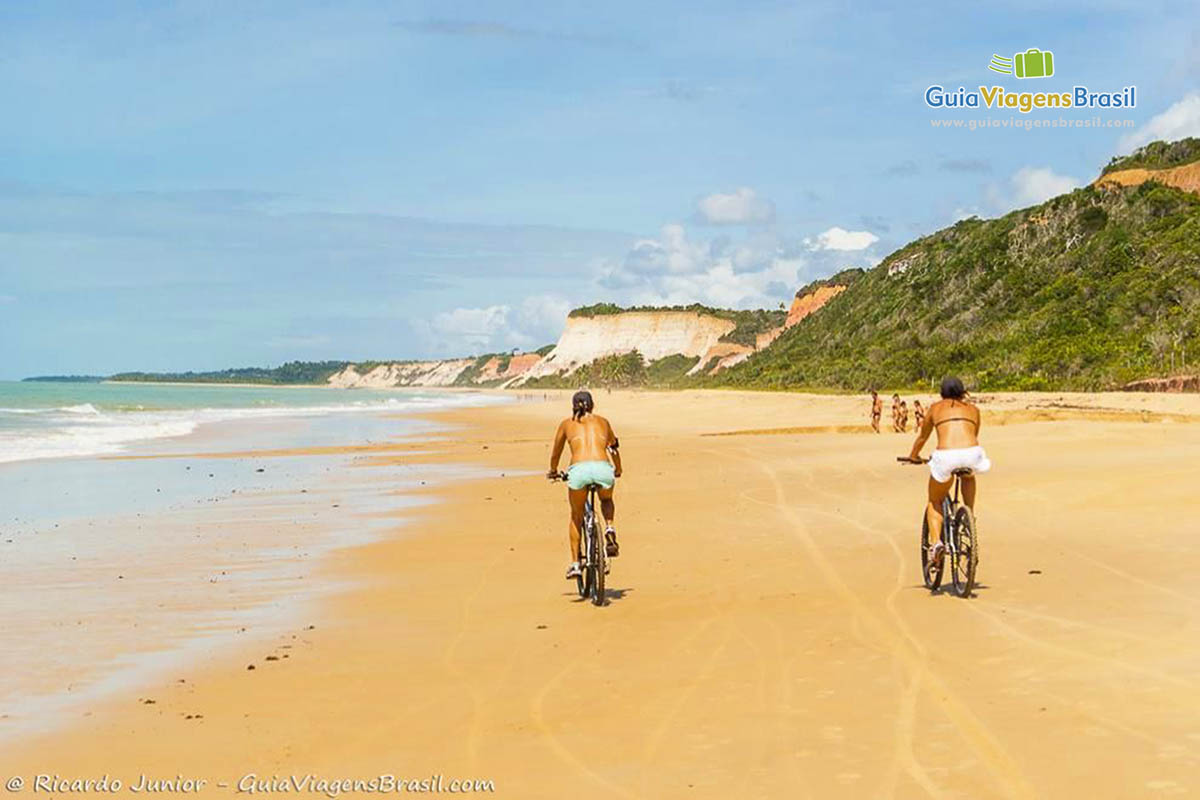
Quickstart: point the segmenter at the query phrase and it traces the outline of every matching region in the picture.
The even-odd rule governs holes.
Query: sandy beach
[[[1112,798],[1190,796],[1200,792],[1200,598],[1195,456],[1200,437],[1200,397],[1173,395],[992,395],[981,397],[984,442],[996,468],[981,480],[978,513],[982,552],[977,597],[931,596],[920,584],[917,540],[926,471],[896,464],[912,437],[866,431],[866,398],[735,392],[597,393],[597,412],[609,416],[621,438],[626,473],[616,492],[622,555],[613,565],[608,606],[587,606],[562,577],[567,561],[565,491],[544,479],[551,434],[569,405],[560,393],[538,393],[510,405],[450,410],[431,417],[449,430],[430,439],[356,448],[353,470],[427,463],[473,467],[481,477],[415,490],[434,502],[395,512],[395,527],[375,541],[332,552],[308,577],[337,587],[293,629],[197,660],[170,677],[98,702],[62,730],[23,739],[0,754],[0,776],[21,776],[29,794],[39,773],[64,779],[191,780],[213,796],[300,778],[367,780],[378,775],[492,781],[498,797]],[[347,500],[342,514],[378,514],[378,505]],[[272,456],[317,457],[299,449]]]

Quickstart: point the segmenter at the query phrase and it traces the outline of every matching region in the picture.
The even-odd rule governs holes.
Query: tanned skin
[[[980,413],[977,407],[964,399],[943,399],[931,405],[916,438],[909,456],[910,460],[919,461],[922,448],[936,429],[938,450],[973,447],[979,444]],[[926,513],[930,534],[930,545],[940,540],[943,515],[941,511],[942,502],[952,487],[953,479],[943,483],[936,482],[931,475],[928,485],[928,502]],[[974,510],[976,491],[976,480],[974,474],[961,478],[963,498],[967,506]]]
[[[608,461],[614,465],[614,475],[619,478],[622,474],[621,456],[615,446],[618,440],[608,420],[593,413],[584,413],[580,419],[570,418],[564,419],[558,427],[553,442],[548,475],[552,477],[556,474],[564,447],[570,445],[570,464],[592,461]],[[573,490],[568,488],[568,498],[570,506],[569,538],[572,561],[581,561],[581,529],[587,494],[587,489]],[[614,488],[598,489],[602,513],[609,526],[615,526]]]

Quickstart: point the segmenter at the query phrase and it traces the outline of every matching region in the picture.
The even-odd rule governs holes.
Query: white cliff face
[[[718,346],[720,338],[736,327],[732,321],[693,312],[665,311],[661,312],[624,312],[618,314],[568,318],[564,332],[553,350],[523,375],[522,379],[570,372],[601,357],[622,354],[637,350],[647,362],[678,354],[690,357],[703,357],[715,348],[722,351],[727,345]]]
[[[400,386],[450,386],[466,368],[473,363],[473,359],[454,359],[456,360],[420,362],[405,362],[379,365],[365,374],[358,371],[354,365],[349,366],[329,378],[329,385],[338,388],[384,388]]]

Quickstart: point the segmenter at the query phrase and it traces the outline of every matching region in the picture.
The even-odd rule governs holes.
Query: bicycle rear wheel
[[[923,511],[922,516],[921,551],[920,551],[922,574],[924,585],[932,592],[939,588],[942,580],[945,561],[944,557],[941,565],[936,567],[930,564],[929,557],[930,540],[927,514]]]
[[[602,606],[605,601],[605,562],[606,554],[604,541],[600,533],[598,525],[593,517],[590,536],[591,550],[589,558],[592,584],[592,603],[597,606]]]
[[[954,534],[956,545],[956,553],[951,563],[952,579],[956,595],[965,598],[970,597],[975,584],[975,578],[979,555],[978,537],[974,518],[971,509],[965,505],[961,505],[955,510],[954,525]]]
[[[585,513],[582,527],[580,533],[582,541],[580,546],[581,552],[581,568],[580,573],[576,578],[578,594],[582,598],[588,598],[592,591],[592,575],[589,567],[590,555],[592,546],[589,540],[589,534],[594,527],[591,509],[585,506]]]

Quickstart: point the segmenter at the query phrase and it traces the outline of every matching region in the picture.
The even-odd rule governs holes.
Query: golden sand
[[[487,466],[497,476],[435,489],[439,501],[384,541],[335,553],[318,578],[354,583],[303,626],[277,639],[93,708],[66,730],[25,742],[0,754],[0,772],[7,775],[118,776],[129,785],[140,775],[207,779],[206,793],[229,794],[245,774],[363,779],[379,773],[491,779],[498,797],[527,798],[917,798],[1132,798],[1200,795],[1200,504],[1196,491],[1200,398],[1128,395],[986,396],[982,439],[996,467],[981,480],[978,513],[982,556],[977,597],[932,596],[920,586],[917,536],[926,472],[896,464],[911,440],[898,435],[847,435],[866,421],[867,399],[688,391],[676,394],[598,393],[597,412],[610,416],[621,439],[626,472],[617,493],[622,552],[609,578],[610,604],[600,609],[580,602],[562,576],[567,560],[564,490],[543,480],[551,434],[567,403],[556,393],[503,407],[457,410],[436,417],[459,427],[437,440],[362,453],[371,463],[466,463]]]

